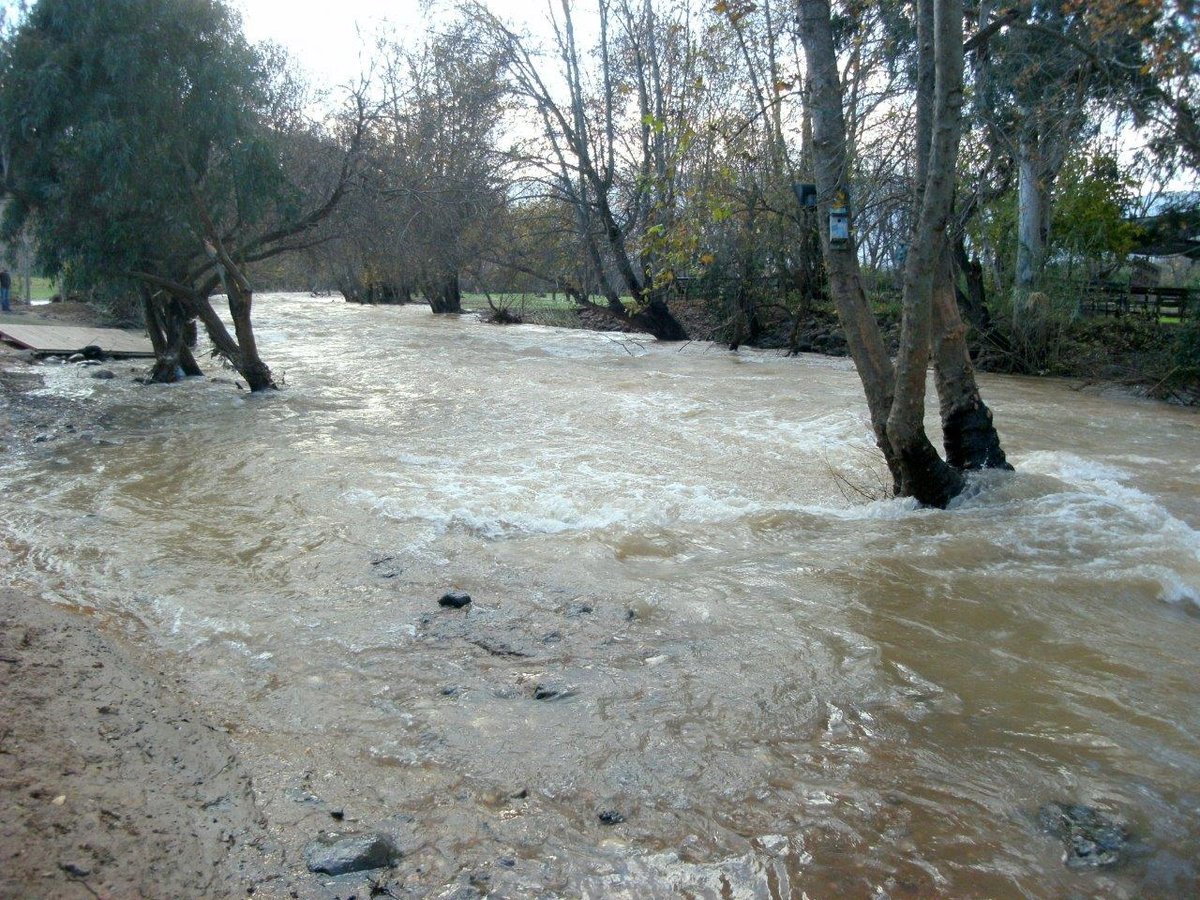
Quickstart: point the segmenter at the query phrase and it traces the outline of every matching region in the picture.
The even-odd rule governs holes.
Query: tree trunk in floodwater
[[[933,290],[932,343],[935,380],[939,401],[946,463],[958,470],[972,470],[989,468],[1011,470],[1012,466],[1007,461],[994,425],[991,411],[981,397],[966,342],[967,328],[959,314],[953,264],[947,250],[942,256]]]
[[[247,385],[252,392],[276,388],[271,372],[259,355],[251,321],[251,312],[253,293],[239,271],[235,276],[227,279],[227,284],[229,308],[240,353],[240,359],[235,365],[240,374],[246,379]]]
[[[653,292],[641,310],[628,319],[634,326],[653,335],[658,341],[683,341],[688,339],[687,332],[670,311],[666,301],[658,292]]]
[[[892,475],[894,490],[902,488],[899,463],[886,434],[886,421],[892,402],[894,370],[863,286],[859,264],[852,240],[835,246],[831,243],[828,223],[831,202],[836,196],[847,200],[849,194],[845,123],[840,79],[827,0],[801,0],[799,7],[800,34],[807,60],[807,81],[810,97],[813,161],[819,203],[818,220],[822,248],[829,276],[829,286],[856,370],[863,386],[877,443]]]
[[[945,244],[953,200],[955,173],[961,129],[963,78],[962,0],[917,0],[917,24],[919,64],[917,115],[919,213],[912,232],[905,270],[902,331],[897,361],[894,397],[887,421],[887,435],[900,461],[902,492],[924,504],[944,508],[964,487],[962,474],[939,457],[924,429],[926,374],[931,355],[934,286],[945,256]]]
[[[188,313],[181,303],[174,298],[161,293],[155,297],[147,287],[142,287],[142,305],[144,320],[155,354],[155,363],[150,372],[149,379],[155,383],[174,383],[182,377],[195,377],[203,374],[189,347],[195,343],[195,333]]]
[[[460,280],[457,272],[443,275],[427,286],[424,292],[432,310],[436,314],[453,314],[462,313]]]

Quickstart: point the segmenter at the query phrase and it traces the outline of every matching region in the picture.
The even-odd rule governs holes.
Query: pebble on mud
[[[568,698],[574,696],[574,691],[564,686],[544,683],[539,683],[534,686],[532,695],[534,700],[543,701],[550,701]]]
[[[1051,803],[1040,808],[1038,816],[1041,829],[1062,840],[1065,850],[1062,861],[1070,868],[1097,868],[1113,866],[1122,861],[1122,853],[1130,840],[1126,827],[1092,807],[1080,804]]]
[[[386,836],[376,833],[367,833],[352,835],[325,835],[310,844],[304,852],[309,871],[333,876],[393,866],[400,854],[392,841]]]
[[[453,590],[444,594],[438,601],[440,606],[456,609],[461,609],[472,603],[472,599],[470,595],[463,591]]]

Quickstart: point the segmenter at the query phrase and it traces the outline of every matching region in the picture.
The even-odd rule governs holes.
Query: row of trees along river
[[[1195,24],[1183,2],[871,3],[619,0],[550,3],[539,40],[474,1],[438,13],[420,36],[376,35],[361,79],[332,92],[314,91],[279,47],[248,44],[237,15],[220,0],[158,0],[97,4],[80,0],[41,0],[5,23],[0,91],[7,236],[32,235],[43,272],[98,299],[136,297],[156,351],[155,380],[200,373],[191,338],[198,320],[217,351],[257,392],[277,386],[252,329],[253,283],[269,261],[289,255],[291,279],[337,287],[353,302],[400,302],[421,294],[436,313],[460,312],[464,284],[489,291],[551,290],[666,341],[689,337],[677,309],[699,298],[723,311],[725,337],[733,347],[833,306],[862,381],[875,436],[900,494],[942,507],[963,488],[963,470],[1009,465],[975,379],[968,335],[988,335],[1015,354],[1046,329],[1049,280],[1066,269],[1112,278],[1137,239],[1129,215],[1137,184],[1172,182],[1199,164]],[[923,427],[927,372],[931,362],[944,431],[944,456],[934,448]],[[891,284],[900,321],[897,345],[889,346],[878,318],[881,287]],[[226,296],[232,330],[212,303]]]

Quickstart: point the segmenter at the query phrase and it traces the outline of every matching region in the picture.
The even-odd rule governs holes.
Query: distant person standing
[[[11,277],[7,269],[2,269],[0,272],[0,311],[7,312],[11,311],[10,300]]]

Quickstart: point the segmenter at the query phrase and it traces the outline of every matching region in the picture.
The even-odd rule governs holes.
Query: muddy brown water
[[[389,829],[406,853],[394,877],[419,894],[467,884],[498,897],[1186,896],[1200,880],[1200,416],[1128,397],[1088,395],[1048,380],[985,380],[1016,474],[983,478],[951,511],[921,511],[904,502],[861,500],[880,480],[857,378],[845,361],[661,344],[602,334],[435,318],[421,308],[359,308],[326,299],[264,296],[257,312],[263,353],[288,387],[258,398],[203,379],[165,389],[94,380],[80,367],[46,365],[46,393],[99,403],[98,425],[8,459],[0,476],[3,582],[97,614],[180,666],[201,703],[232,735],[252,772],[275,838],[290,861],[338,807],[352,826]],[[1131,859],[1113,871],[1068,871],[1058,841],[1037,831],[1037,807],[1051,801],[1086,802],[1128,823],[1135,840]],[[465,613],[439,608],[436,598],[455,587],[476,599]]]

